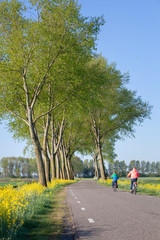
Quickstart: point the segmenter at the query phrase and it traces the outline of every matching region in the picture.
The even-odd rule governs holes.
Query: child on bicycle
[[[114,188],[114,184],[116,183],[117,185],[117,181],[119,177],[116,173],[116,171],[114,171],[111,177],[112,180],[113,178],[112,184],[112,188]],[[117,187],[118,189],[118,184]]]
[[[139,177],[139,174],[136,168],[134,166],[132,171],[130,171],[130,173],[126,176],[129,177],[131,176],[131,187],[130,192],[132,192],[133,182],[137,182],[137,178]]]

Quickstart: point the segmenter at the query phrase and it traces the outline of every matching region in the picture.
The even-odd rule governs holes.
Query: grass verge
[[[152,196],[156,196],[160,197],[160,179],[158,178],[153,180],[145,179],[138,179],[138,186],[137,191],[138,193]],[[118,180],[118,188],[121,189],[128,191],[130,190],[131,181],[129,180]],[[106,186],[111,187],[112,185],[112,179],[107,179],[109,180],[97,180],[97,183]],[[151,181],[150,182],[150,183],[147,182]]]
[[[66,197],[65,188],[62,186],[55,190],[55,191],[52,195],[51,194],[49,199],[41,209],[36,213],[33,216],[28,222],[26,222],[18,233],[16,237],[16,240],[22,240],[20,239],[27,240],[58,240],[60,237],[63,227],[63,220],[65,212],[66,207],[64,203]]]

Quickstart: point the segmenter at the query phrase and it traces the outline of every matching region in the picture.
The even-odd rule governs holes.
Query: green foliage
[[[140,177],[146,176],[151,177],[156,177],[160,176],[159,165],[160,167],[160,162],[152,162],[152,163],[144,161],[144,160],[140,162],[139,160],[131,160],[128,165],[126,164],[124,160],[122,161],[116,160],[116,161],[108,163],[108,169],[109,175],[113,173],[113,171],[116,171],[119,176],[122,177],[126,177],[129,171],[131,171],[135,166],[140,175]],[[147,166],[148,164],[149,168]]]
[[[0,5],[1,12],[0,17],[1,24],[0,33],[2,37],[0,43],[0,71],[1,82],[0,87],[0,98],[1,102],[0,111],[8,121],[9,130],[13,133],[15,138],[25,138],[29,139],[29,134],[28,127],[32,124],[39,134],[40,139],[42,130],[40,130],[38,119],[53,109],[58,105],[68,101],[67,107],[70,107],[70,101],[78,100],[76,95],[83,87],[85,83],[84,74],[84,66],[92,56],[95,46],[95,41],[100,28],[104,23],[103,17],[93,18],[89,18],[83,17],[80,13],[80,7],[77,2],[72,0],[47,1],[30,1],[29,6],[26,1],[26,6],[22,5],[18,0],[7,1],[3,0]],[[33,122],[29,122],[29,113]]]
[[[114,148],[116,140],[126,136],[133,136],[136,124],[141,124],[145,118],[149,117],[151,112],[151,106],[145,102],[137,95],[135,91],[128,90],[126,86],[129,80],[128,74],[123,74],[117,69],[115,64],[108,64],[107,60],[101,56],[96,54],[96,40],[101,27],[104,23],[103,17],[88,18],[81,15],[78,1],[74,0],[33,0],[27,1],[23,4],[18,0],[3,0],[0,4],[0,76],[1,80],[0,85],[0,117],[6,120],[8,128],[16,139],[26,139],[30,144],[39,142],[41,146],[35,147],[36,154],[40,157],[47,118],[52,116],[53,131],[51,130],[50,125],[47,135],[47,140],[50,144],[52,141],[51,137],[54,130],[55,137],[54,141],[58,143],[58,137],[62,141],[69,160],[77,150],[82,153],[88,153],[93,155],[98,145],[103,152],[104,159],[111,161],[115,158]],[[10,162],[9,170],[13,176],[25,175],[21,172],[19,162],[15,168]],[[63,117],[64,119],[63,133],[60,137],[60,127]],[[37,157],[37,161],[43,169],[42,161]],[[125,164],[122,168],[121,173],[125,168]],[[39,155],[36,151],[39,148]]]
[[[78,157],[77,156],[73,156],[72,159],[72,164],[75,176],[79,177],[83,177],[87,178],[94,177],[95,173],[94,161],[92,160],[88,161],[90,160],[87,159],[83,161]]]
[[[73,156],[72,159],[72,164],[75,175],[77,176],[83,173],[84,169],[84,165],[82,160],[78,157],[77,156]]]
[[[6,178],[13,178],[26,177],[28,178],[37,176],[37,169],[36,160],[31,158],[13,157],[5,157],[0,160],[1,176],[5,177]]]

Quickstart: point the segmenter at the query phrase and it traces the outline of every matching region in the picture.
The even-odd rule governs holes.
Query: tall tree
[[[151,171],[151,164],[148,160],[146,163],[146,169],[145,170],[147,174],[148,172],[148,175]]]
[[[119,167],[120,163],[119,160],[115,160],[117,161],[114,161],[114,172],[115,170],[118,175],[120,174],[120,165]]]
[[[114,168],[114,164],[109,162],[108,165],[108,172],[110,176],[113,172]]]
[[[73,170],[75,175],[77,176],[81,176],[82,172],[83,174],[84,166],[83,161],[78,157],[77,156],[73,156],[72,159]]]
[[[142,175],[145,175],[146,163],[145,161],[141,161],[141,171]]]
[[[87,19],[80,15],[80,8],[76,1],[72,0],[36,1],[30,0],[30,11],[37,13],[35,18],[28,16],[26,6],[24,6],[17,0],[9,1],[5,0],[0,2],[0,34],[1,38],[0,45],[0,75],[1,81],[0,86],[1,108],[1,112],[6,113],[6,117],[11,114],[10,121],[16,121],[17,118],[26,124],[33,144],[36,157],[39,175],[39,180],[41,184],[47,186],[46,182],[45,171],[43,162],[40,142],[37,128],[37,124],[40,119],[51,112],[66,100],[66,95],[69,96],[75,90],[74,85],[77,88],[78,79],[73,78],[73,72],[80,71],[80,66],[86,62],[91,55],[95,45],[96,36],[103,22],[103,18],[97,18]],[[53,96],[58,88],[58,99],[50,104],[48,100],[50,96],[48,89],[51,84]],[[57,82],[55,76],[60,77]],[[63,77],[61,78],[61,72],[63,72]],[[65,90],[65,94],[63,94],[62,90]],[[34,11],[35,7],[37,11]]]
[[[129,165],[128,169],[129,167],[129,171],[130,171],[134,168],[132,167],[136,167],[136,160],[131,160],[129,164]]]
[[[138,159],[135,163],[135,168],[136,166],[137,171],[140,171],[140,161]]]
[[[160,161],[156,162],[156,170],[157,176],[160,176],[160,162],[158,162]]]
[[[124,160],[119,162],[120,176],[125,177],[127,174],[127,166]]]
[[[156,171],[156,164],[157,163],[153,162],[151,164],[151,172],[153,175],[153,177]]]
[[[103,154],[102,155],[103,146],[106,145],[106,142],[112,142],[112,147],[117,139],[123,136],[129,135],[133,135],[135,125],[142,122],[145,118],[149,116],[151,109],[149,105],[141,100],[141,98],[136,96],[136,92],[132,92],[125,87],[125,85],[128,79],[128,76],[122,74],[117,70],[115,65],[108,65],[107,61],[103,57],[98,57],[90,62],[87,66],[86,72],[87,82],[91,86],[90,92],[87,92],[87,97],[85,94],[87,101],[86,108],[88,112],[86,116],[87,116],[87,120],[90,125],[90,128],[93,141],[95,145],[95,148],[98,154],[100,169],[102,179],[105,179],[105,174]]]

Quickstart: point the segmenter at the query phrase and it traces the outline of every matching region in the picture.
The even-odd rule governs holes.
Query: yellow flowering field
[[[151,183],[153,184],[145,183],[145,180],[143,184],[143,180],[138,180],[138,191],[143,193],[143,192],[145,193],[157,195],[160,195],[160,183],[157,182],[160,182],[160,179],[155,179],[154,181],[156,184]],[[130,178],[129,180],[118,180],[118,184],[119,188],[130,189],[131,182]],[[112,185],[112,181],[114,180],[110,179],[104,180],[100,179],[99,181],[102,185],[103,184],[110,186]]]
[[[16,232],[19,227],[22,226],[26,218],[30,218],[33,214],[35,210],[35,205],[37,208],[37,201],[39,205],[40,204],[43,204],[46,198],[47,198],[52,194],[54,189],[59,186],[63,185],[67,185],[76,181],[66,180],[56,180],[49,183],[47,188],[37,183],[26,184],[21,187],[15,188],[11,185],[8,185],[2,188],[1,186],[0,191],[0,226],[1,232],[0,237],[2,237],[2,239],[12,239]]]

